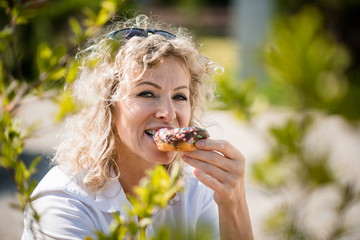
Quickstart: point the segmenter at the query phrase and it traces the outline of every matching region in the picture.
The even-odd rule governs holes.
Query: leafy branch
[[[96,232],[98,240],[138,239],[141,240],[146,240],[146,228],[153,223],[153,216],[161,209],[167,206],[169,201],[183,188],[183,184],[181,180],[181,171],[179,165],[175,165],[169,176],[166,170],[161,164],[152,169],[147,172],[147,176],[142,179],[139,185],[134,188],[134,196],[129,195],[128,197],[132,205],[131,209],[126,209],[129,216],[128,219],[116,213],[110,226],[110,232],[106,234],[102,232]],[[153,239],[164,239],[162,238],[157,238],[165,232],[162,231],[158,231],[159,236]],[[86,240],[95,240],[92,238],[87,236]]]
[[[37,171],[36,167],[41,160],[41,156],[35,157],[28,166],[21,158],[26,140],[32,137],[38,127],[35,123],[25,127],[17,115],[25,99],[32,94],[40,98],[43,93],[50,90],[58,92],[65,84],[73,81],[76,77],[77,64],[72,55],[71,49],[80,42],[65,43],[55,46],[51,46],[47,39],[38,38],[34,35],[30,36],[35,39],[35,46],[23,46],[21,26],[29,25],[36,16],[45,12],[51,3],[35,1],[18,1],[0,0],[0,10],[5,13],[0,30],[0,151],[0,167],[6,169],[16,186],[19,204],[15,206],[23,210],[28,205],[31,209],[31,194],[37,184],[32,178]],[[99,8],[94,10],[86,7],[85,25],[78,24],[75,29],[75,18],[71,18],[70,24],[77,38],[83,41],[103,25],[116,14],[119,3],[123,4],[128,1],[102,0]],[[67,90],[51,97],[59,105],[58,120],[62,119],[65,115],[74,112],[77,108],[71,98],[71,93]],[[30,55],[33,65],[27,66],[25,55]],[[37,222],[40,217],[34,211],[34,218]],[[36,49],[35,54],[32,53],[32,49]],[[67,4],[64,0],[62,4]]]

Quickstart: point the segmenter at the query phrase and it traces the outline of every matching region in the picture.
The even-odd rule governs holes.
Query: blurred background
[[[214,138],[227,139],[243,152],[247,160],[246,179],[248,201],[255,239],[347,239],[360,240],[360,124],[360,2],[356,0],[296,0],[292,1],[276,0],[178,0],[174,1],[158,0],[77,0],[52,1],[48,0],[0,0],[0,128],[0,206],[3,213],[0,222],[0,239],[20,239],[23,227],[22,210],[35,184],[50,168],[49,161],[58,142],[57,136],[62,130],[62,119],[76,109],[68,91],[63,88],[66,83],[70,83],[75,79],[77,63],[73,59],[79,46],[90,36],[109,23],[113,17],[124,16],[131,17],[141,13],[161,19],[167,23],[188,28],[195,34],[200,51],[214,61],[224,65],[224,74],[215,76],[219,104],[214,105],[208,117],[210,135]]]

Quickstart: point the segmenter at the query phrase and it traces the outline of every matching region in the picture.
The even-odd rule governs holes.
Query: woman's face
[[[168,164],[174,159],[176,152],[162,152],[158,150],[151,134],[153,130],[157,130],[166,127],[185,127],[189,125],[191,112],[189,83],[190,85],[190,75],[189,71],[181,61],[173,57],[167,57],[156,66],[147,70],[141,80],[131,83],[130,94],[116,103],[116,118],[115,122],[120,142],[118,146],[118,151],[121,163],[129,162],[138,164],[142,164],[143,167],[150,167],[156,164]]]

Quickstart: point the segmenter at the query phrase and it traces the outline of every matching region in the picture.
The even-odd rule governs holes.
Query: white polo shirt
[[[55,239],[78,240],[88,236],[92,237],[96,239],[94,232],[99,231],[109,233],[109,225],[113,218],[113,213],[119,213],[126,218],[128,218],[125,209],[131,206],[119,182],[120,181],[113,181],[108,189],[98,194],[91,193],[84,188],[78,178],[67,175],[60,167],[54,167],[47,173],[37,186],[32,195],[35,199],[32,204],[40,216],[40,227],[36,224],[31,224],[32,218],[31,210],[25,210],[24,230],[22,240],[34,239],[32,237],[34,232],[40,236],[36,239]],[[200,182],[193,176],[192,171],[185,170],[185,191],[178,193],[168,206],[158,212],[154,216],[154,222],[146,230],[146,237],[152,236],[160,227],[166,226],[174,228],[186,233],[189,240],[198,234],[209,233],[209,231],[215,232],[210,239],[220,239],[219,234],[218,213],[217,206],[213,199],[213,191],[208,188]],[[207,223],[206,227],[211,227],[211,229],[204,229],[204,225],[200,223]],[[30,226],[33,226],[32,231]]]

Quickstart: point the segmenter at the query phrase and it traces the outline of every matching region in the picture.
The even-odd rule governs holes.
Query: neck
[[[119,159],[117,162],[117,166],[120,173],[119,180],[121,185],[123,189],[126,194],[133,194],[133,188],[137,185],[139,185],[141,179],[146,175],[146,171],[154,166],[154,165],[147,162],[136,159]]]

